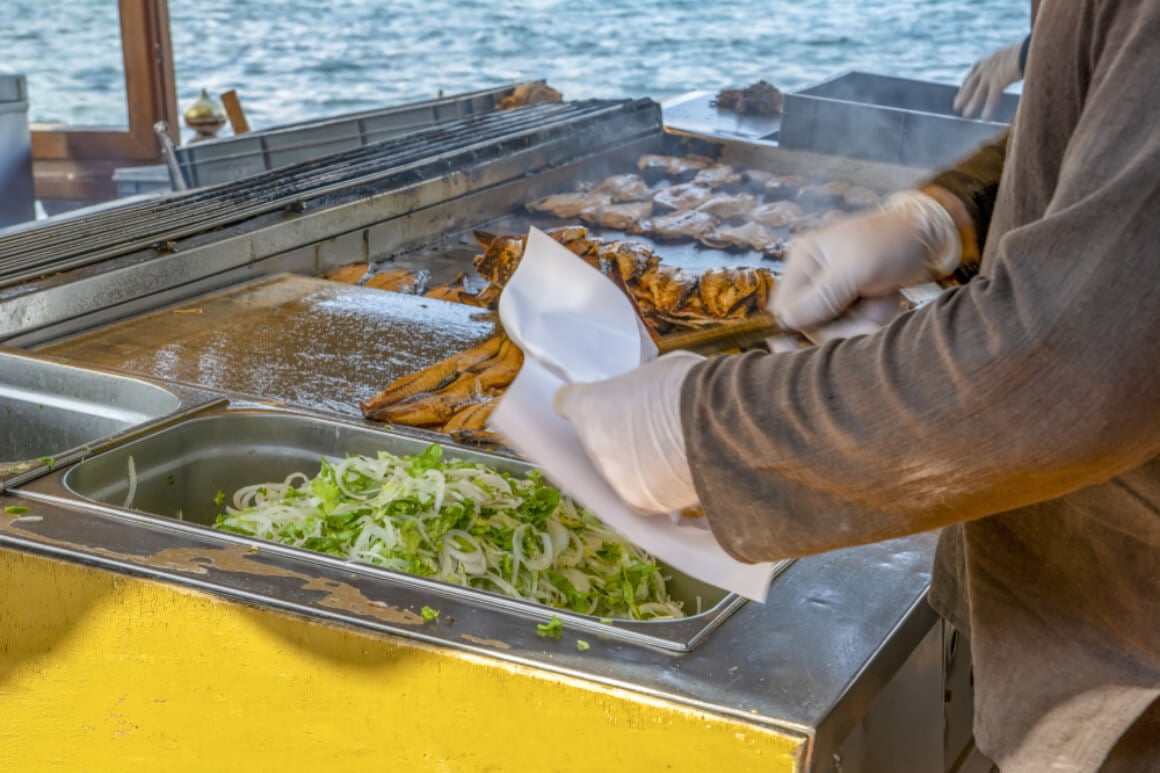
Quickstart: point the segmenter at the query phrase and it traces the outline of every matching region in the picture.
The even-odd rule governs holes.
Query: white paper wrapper
[[[499,312],[506,334],[523,350],[526,362],[492,414],[489,424],[517,450],[540,467],[561,489],[633,543],[690,576],[754,600],[765,600],[774,569],[774,564],[743,564],[727,555],[700,519],[648,517],[635,513],[605,481],[588,458],[571,424],[555,414],[552,405],[556,390],[565,383],[598,381],[624,373],[657,356],[656,348],[629,301],[613,283],[541,231],[531,229],[521,263],[500,296]]]

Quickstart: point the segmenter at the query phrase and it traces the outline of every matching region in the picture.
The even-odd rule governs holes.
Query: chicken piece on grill
[[[699,276],[676,267],[661,264],[642,273],[637,282],[642,292],[651,302],[652,309],[659,313],[670,313],[678,311],[690,297],[697,293],[699,285]]]
[[[685,211],[695,209],[715,195],[709,188],[691,183],[686,183],[672,186],[661,190],[654,195],[653,202],[656,207],[670,210]]]
[[[614,230],[623,231],[636,230],[641,222],[649,217],[652,212],[652,204],[649,200],[616,204],[600,204],[587,208],[580,213],[580,219],[587,223]]]
[[[560,92],[546,84],[533,82],[520,84],[515,87],[512,92],[502,98],[497,106],[497,110],[507,110],[529,105],[561,101],[563,97]]]
[[[715,228],[717,223],[716,219],[706,212],[695,211],[675,212],[645,221],[640,224],[640,231],[661,240],[696,240],[710,232]]]
[[[874,191],[865,187],[855,186],[851,186],[843,195],[843,208],[850,210],[858,210],[872,208],[881,205],[881,197]]]
[[[731,165],[719,164],[700,170],[693,179],[694,183],[713,189],[729,185],[733,185],[741,181],[741,176]]]
[[[796,203],[789,201],[774,201],[756,207],[749,214],[749,219],[754,222],[770,228],[778,228],[787,227],[801,218],[804,214],[802,208]]]
[[[737,250],[752,250],[763,252],[781,241],[772,229],[754,222],[750,222],[736,226],[719,226],[712,232],[701,238],[701,243],[711,248]]]
[[[797,202],[807,209],[830,208],[837,207],[843,204],[846,192],[852,187],[849,183],[841,181],[834,181],[818,185],[811,185],[801,188],[796,198]]]
[[[634,174],[621,174],[608,177],[592,190],[591,193],[604,195],[608,195],[613,203],[617,203],[643,201],[651,198],[653,192],[641,176]]]
[[[798,194],[799,190],[807,184],[806,178],[796,175],[773,176],[765,185],[765,195],[767,199],[772,201],[794,199]]]
[[[727,194],[721,193],[713,196],[698,207],[698,211],[705,212],[721,220],[729,220],[745,218],[757,205],[757,199],[749,194]]]
[[[391,291],[406,294],[419,295],[426,292],[431,279],[430,271],[418,269],[400,269],[376,273],[364,282],[365,287]]]
[[[350,284],[359,284],[367,275],[369,266],[368,263],[362,262],[344,265],[324,274],[322,278],[334,281]]]
[[[713,161],[705,157],[693,155],[680,157],[676,156],[656,155],[649,154],[640,156],[637,165],[638,169],[648,181],[655,182],[666,177],[678,181],[685,181],[689,179],[699,171],[711,165]]]
[[[556,194],[529,203],[525,206],[529,211],[547,214],[560,219],[576,219],[585,208],[612,202],[609,194],[590,192],[576,193]]]

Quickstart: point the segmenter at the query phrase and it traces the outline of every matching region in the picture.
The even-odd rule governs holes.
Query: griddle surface
[[[187,304],[127,320],[47,347],[42,351],[110,368],[298,406],[340,416],[361,416],[357,401],[373,396],[396,378],[433,363],[484,340],[495,332],[495,322],[478,308],[294,275],[280,275],[191,300]]]

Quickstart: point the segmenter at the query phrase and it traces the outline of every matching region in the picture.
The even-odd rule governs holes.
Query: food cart
[[[350,262],[423,268],[444,281],[469,267],[474,229],[514,232],[542,222],[520,207],[529,200],[622,170],[647,153],[697,153],[727,163],[893,190],[913,182],[918,170],[774,147],[771,143],[679,137],[664,130],[659,106],[648,100],[552,103],[454,121],[408,136],[236,180],[0,235],[0,392],[13,445],[0,467],[1,685],[0,762],[14,771],[80,762],[92,769],[195,769],[208,764],[294,770],[397,767],[435,771],[632,769],[813,771],[948,770],[970,742],[966,652],[925,603],[934,539],[930,534],[808,558],[780,567],[765,604],[750,603],[674,574],[673,588],[691,614],[678,620],[608,621],[211,529],[214,489],[269,479],[310,460],[382,448],[410,454],[436,439],[461,458],[518,470],[522,461],[418,429],[388,428],[361,420],[356,400],[494,332],[495,319],[477,308],[326,281],[315,276]],[[691,270],[747,259],[724,251],[664,245],[664,258]],[[538,635],[554,613],[564,625],[559,639]]]

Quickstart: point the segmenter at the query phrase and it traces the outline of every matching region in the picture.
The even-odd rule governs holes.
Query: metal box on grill
[[[344,151],[351,150],[439,125],[446,122],[493,112],[504,97],[513,91],[513,84],[500,87],[319,120],[284,125],[265,130],[188,145],[175,149],[176,160],[186,186],[201,187],[237,180],[274,169]]]
[[[35,219],[35,202],[32,169],[31,144],[27,116],[28,103],[25,77],[21,75],[0,75],[0,228]]]
[[[852,71],[800,91],[786,94],[779,138],[780,146],[912,166],[934,167],[945,164],[965,154],[997,135],[1015,117],[1019,96],[1014,94],[1003,95],[994,118],[988,121],[964,119],[953,111],[953,100],[958,88],[951,85]]]

